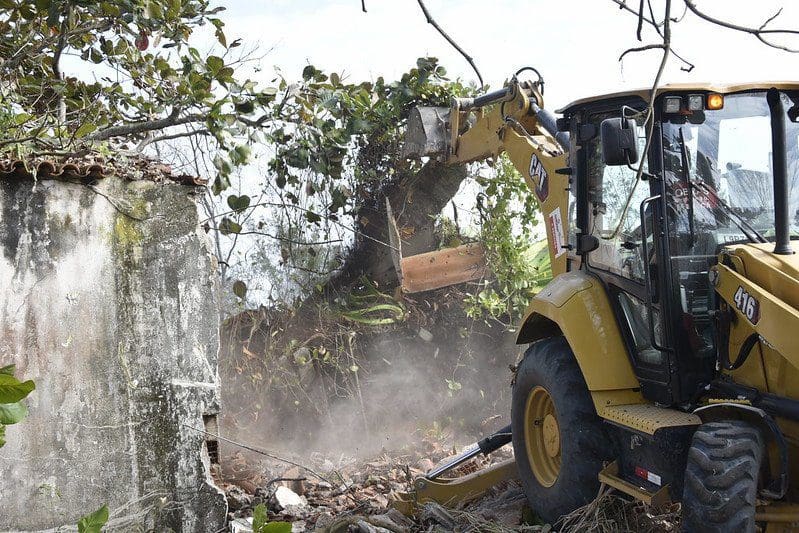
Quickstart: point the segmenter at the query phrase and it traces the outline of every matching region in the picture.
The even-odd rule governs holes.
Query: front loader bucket
[[[450,134],[449,129],[450,124],[449,119],[450,109],[446,107],[416,107],[410,112],[402,153],[403,157],[416,159],[427,156],[448,156]]]

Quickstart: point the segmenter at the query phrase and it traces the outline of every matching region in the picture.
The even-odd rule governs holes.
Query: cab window
[[[589,266],[638,282],[644,282],[644,267],[641,248],[642,233],[639,207],[642,201],[649,196],[649,185],[644,179],[637,180],[637,169],[645,150],[645,131],[640,123],[637,127],[639,143],[639,160],[634,162],[629,166],[609,166],[604,163],[599,135],[587,143],[587,155],[589,218],[590,233],[599,239],[599,247],[589,255]],[[602,119],[614,117],[613,114],[598,114],[591,119],[598,131]]]

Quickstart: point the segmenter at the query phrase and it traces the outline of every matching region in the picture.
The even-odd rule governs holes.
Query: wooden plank
[[[402,273],[401,286],[404,292],[411,293],[427,291],[481,278],[486,274],[485,254],[482,246],[478,243],[474,243],[416,255],[400,259],[400,269]]]

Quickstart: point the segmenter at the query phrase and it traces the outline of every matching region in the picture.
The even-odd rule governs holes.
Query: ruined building
[[[210,468],[216,454],[216,443],[197,429],[214,433],[219,404],[217,364],[218,325],[214,263],[200,222],[196,202],[202,191],[197,180],[173,175],[167,167],[138,159],[95,161],[87,158],[71,164],[0,159],[0,365],[17,364],[17,375],[36,382],[36,390],[28,397],[29,418],[7,429],[7,445],[0,450],[0,530],[43,530],[75,525],[79,517],[107,504],[112,514],[108,530],[215,531],[223,525],[227,502],[211,480]]]

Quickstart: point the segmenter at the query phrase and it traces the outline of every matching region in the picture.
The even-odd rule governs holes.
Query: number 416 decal
[[[739,311],[745,315],[752,324],[757,324],[760,317],[760,308],[759,301],[745,290],[742,286],[739,286],[734,296],[734,302]]]

